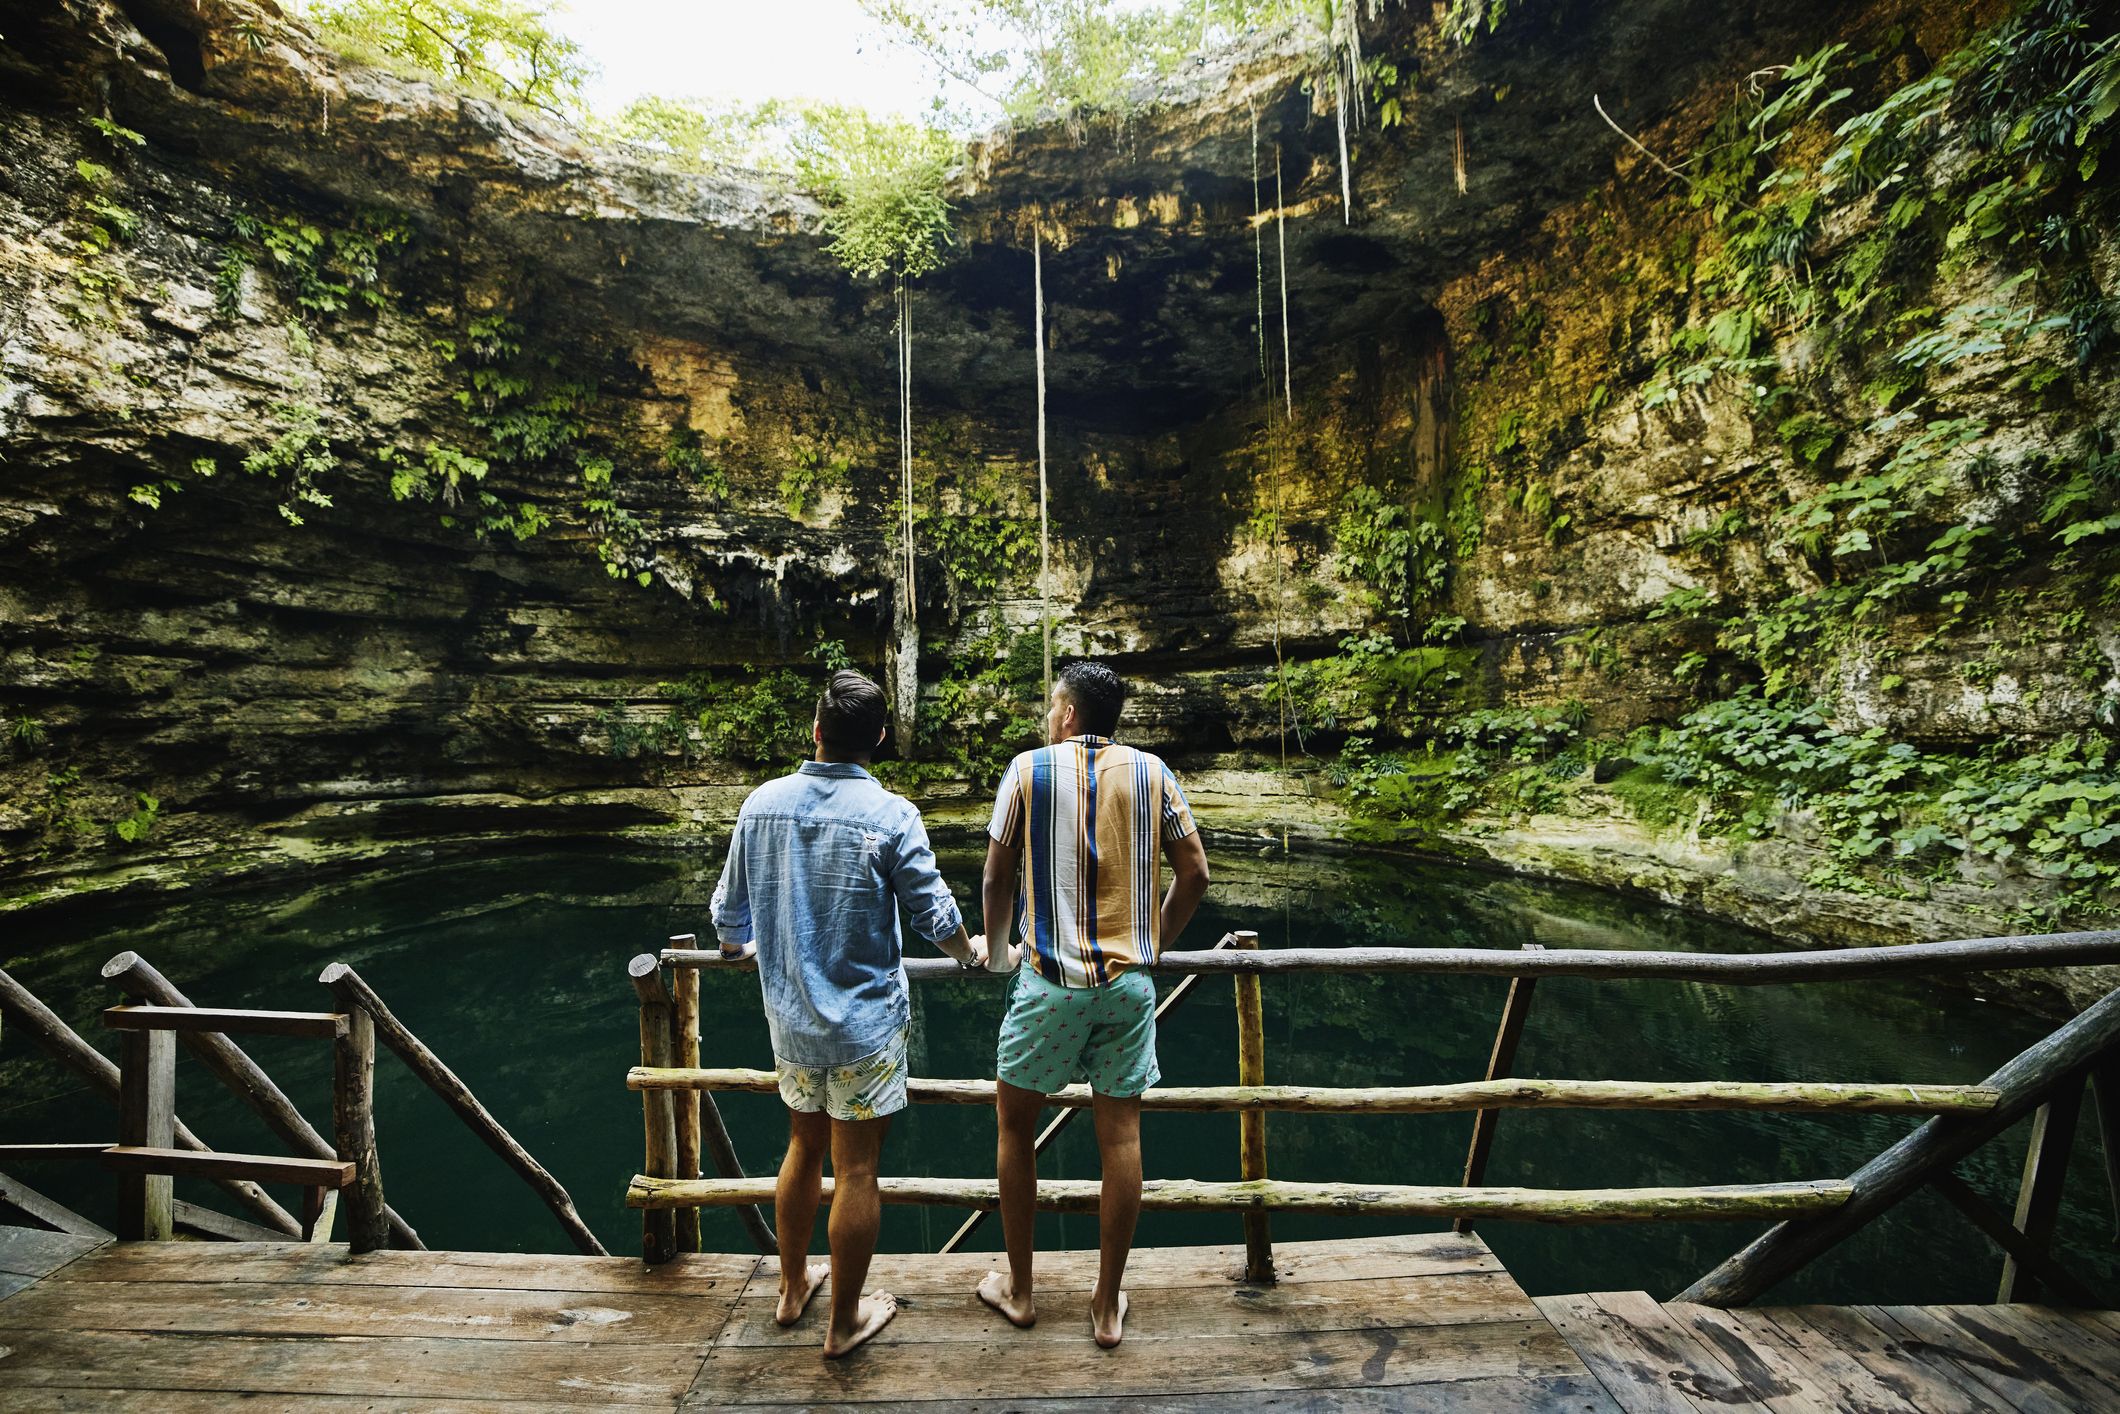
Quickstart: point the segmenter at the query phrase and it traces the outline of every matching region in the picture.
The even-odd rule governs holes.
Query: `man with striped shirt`
[[[1105,1348],[1119,1344],[1128,1302],[1121,1283],[1141,1202],[1140,1094],[1157,1081],[1153,980],[1136,965],[1150,963],[1189,922],[1210,881],[1205,854],[1184,794],[1160,758],[1113,741],[1126,692],[1118,676],[1100,662],[1067,666],[1054,685],[1047,723],[1048,746],[1017,756],[1003,776],[990,829],[982,895],[988,939],[1014,939],[1020,959],[997,1049],[997,1170],[1009,1272],[988,1272],[978,1295],[1020,1327],[1036,1321],[1032,1274],[1036,1181],[1034,1136],[1044,1096],[1084,1079],[1090,1084],[1101,1168],[1099,1277],[1091,1298],[1092,1335]],[[1168,856],[1174,878],[1157,898],[1158,855]]]

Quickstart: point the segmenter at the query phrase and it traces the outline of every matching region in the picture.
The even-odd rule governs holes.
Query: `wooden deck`
[[[1730,1313],[1657,1304],[1638,1292],[1530,1300],[1478,1238],[1441,1235],[1282,1245],[1274,1289],[1240,1285],[1241,1247],[1141,1250],[1129,1269],[1134,1306],[1124,1346],[1099,1352],[1086,1336],[1093,1253],[1057,1253],[1041,1259],[1041,1323],[1014,1331],[970,1294],[991,1255],[879,1257],[874,1276],[905,1308],[875,1344],[840,1363],[820,1359],[821,1307],[790,1332],[772,1322],[777,1265],[769,1258],[696,1254],[651,1271],[632,1259],[504,1254],[382,1252],[353,1258],[340,1245],[109,1242],[0,1228],[0,1407],[14,1414],[53,1409],[182,1411],[226,1408],[407,1410],[578,1408],[697,1410],[753,1405],[1052,1411],[1128,1406],[1137,1411],[1354,1409],[1423,1411],[1962,1410],[2076,1411],[2120,1407],[2120,1329],[2111,1315],[2034,1308],[1791,1308]]]

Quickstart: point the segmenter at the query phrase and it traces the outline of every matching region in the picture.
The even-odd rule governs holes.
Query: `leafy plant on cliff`
[[[292,526],[305,524],[300,507],[331,508],[333,499],[316,483],[337,470],[340,462],[322,425],[323,410],[305,400],[274,405],[273,415],[281,429],[270,444],[246,456],[240,465],[247,474],[266,477],[285,483],[286,492],[276,510]]]
[[[216,306],[225,318],[237,313],[243,271],[259,264],[270,273],[288,299],[305,317],[334,316],[357,306],[375,311],[389,303],[382,270],[389,256],[409,244],[412,230],[399,214],[374,208],[356,213],[345,225],[326,225],[297,214],[240,212],[231,220],[232,237],[216,275]]]
[[[1376,488],[1361,485],[1345,494],[1331,532],[1335,562],[1343,573],[1360,585],[1372,612],[1392,625],[1403,636],[1417,610],[1440,599],[1447,590],[1449,575],[1449,539],[1440,524],[1414,516],[1406,506],[1386,499]]]
[[[916,278],[936,268],[952,239],[944,183],[959,154],[958,144],[939,131],[902,120],[875,118],[856,108],[819,109],[796,143],[796,173],[825,202],[828,248],[856,277]]]

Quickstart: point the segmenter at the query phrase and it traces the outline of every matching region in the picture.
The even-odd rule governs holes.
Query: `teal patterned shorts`
[[[1073,1082],[1086,1080],[1096,1093],[1116,1098],[1136,1097],[1161,1079],[1156,1057],[1155,994],[1152,978],[1145,972],[1128,970],[1100,988],[1065,988],[1052,983],[1025,964],[1016,974],[997,1046],[997,1073],[1001,1082],[1050,1096]]]
[[[776,1057],[780,1095],[788,1109],[802,1113],[825,1111],[833,1120],[860,1121],[887,1117],[907,1105],[907,1029],[901,1028],[886,1047],[871,1055],[843,1065],[823,1066],[796,1065]]]

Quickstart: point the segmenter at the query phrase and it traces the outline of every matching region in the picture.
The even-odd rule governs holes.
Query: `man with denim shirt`
[[[901,903],[918,934],[967,967],[985,965],[984,939],[967,936],[960,911],[941,877],[918,809],[885,789],[864,769],[887,729],[886,699],[880,687],[857,671],[835,673],[818,702],[813,729],[816,759],[752,792],[741,809],[711,910],[722,943],[754,945],[783,1101],[790,1111],[790,1143],[779,1172],[775,1204],[781,1270],[778,1322],[793,1325],[828,1274],[834,1288],[823,1354],[841,1357],[876,1333],[897,1311],[890,1292],[861,1295],[881,1224],[877,1170],[889,1117],[906,1104],[906,1041],[911,1009],[898,922]],[[828,1149],[836,1182],[828,1229],[830,1265],[807,1263]]]

